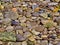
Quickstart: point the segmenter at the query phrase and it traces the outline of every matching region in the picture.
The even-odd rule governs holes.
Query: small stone
[[[38,25],[37,24],[35,21],[31,21],[33,22],[30,22],[31,27],[34,28]]]
[[[14,29],[14,27],[13,26],[9,26],[6,28],[7,32],[13,31]]]
[[[36,16],[34,17],[39,16],[39,13],[35,12],[31,14],[33,15],[31,16]]]
[[[32,19],[36,19],[38,17],[31,17]]]
[[[27,41],[27,45],[34,45],[34,42],[29,40]]]
[[[48,45],[48,41],[46,40],[44,40],[40,43],[43,45]]]
[[[25,22],[26,21],[26,17],[24,15],[23,17],[19,18],[20,22]]]
[[[38,7],[33,10],[36,12],[38,12],[40,8]]]
[[[39,15],[43,17],[43,18],[47,18],[49,16],[45,13],[43,13]]]
[[[35,30],[39,32],[43,31],[44,29],[44,27],[40,25],[36,27]]]
[[[23,35],[23,30],[16,30],[16,34],[19,34]]]
[[[45,35],[40,36],[44,39],[48,39],[46,38],[49,36]]]
[[[30,32],[25,32],[24,35],[24,37],[28,38],[29,37],[32,35]]]
[[[30,37],[29,38],[30,41],[35,41],[34,37],[32,36]]]
[[[39,35],[41,33],[34,30],[30,31],[35,35]]]
[[[10,23],[11,21],[11,19],[10,18],[6,18],[4,19],[3,20],[3,24],[7,24],[6,25]]]
[[[19,34],[15,35],[17,36],[17,41],[24,41],[26,38]]]
[[[5,12],[4,16],[5,14],[5,16],[3,17],[8,18],[15,20],[18,18],[18,13],[17,12],[9,11],[10,12]]]
[[[12,20],[11,23],[12,27],[14,25],[19,25],[19,22],[14,20]]]
[[[27,45],[27,43],[28,42],[24,41],[23,40],[22,45]]]
[[[17,26],[16,25],[15,30],[22,30],[22,26]]]
[[[21,26],[26,27],[28,25],[25,23],[20,23]]]

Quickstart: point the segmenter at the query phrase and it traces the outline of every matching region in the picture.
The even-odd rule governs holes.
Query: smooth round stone
[[[6,28],[7,32],[13,31],[14,29],[14,27],[13,26],[9,26]]]
[[[17,34],[16,37],[17,37],[17,41],[24,41],[26,38],[19,34]]]

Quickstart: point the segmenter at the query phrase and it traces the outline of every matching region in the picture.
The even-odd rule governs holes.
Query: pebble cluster
[[[60,45],[60,0],[0,0],[0,45]]]

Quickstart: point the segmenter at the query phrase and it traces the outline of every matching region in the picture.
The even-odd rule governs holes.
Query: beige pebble
[[[33,36],[32,36],[28,38],[30,41],[35,41],[35,40]]]
[[[26,21],[26,17],[24,16],[19,18],[20,22],[25,22]]]
[[[37,35],[41,33],[34,30],[30,31],[35,35]]]
[[[23,40],[22,45],[27,45],[27,43],[28,42],[24,41]]]
[[[23,35],[23,30],[16,30],[16,33],[19,34]]]

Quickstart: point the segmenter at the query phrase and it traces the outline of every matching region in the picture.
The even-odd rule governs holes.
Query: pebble
[[[17,41],[24,41],[26,38],[19,34],[15,35],[17,36]]]
[[[25,22],[26,21],[26,17],[24,16],[19,19],[21,23],[22,22]]]
[[[24,35],[24,37],[28,38],[29,37],[32,35],[30,32],[25,32]]]
[[[11,25],[19,25],[19,22],[18,22],[14,20],[12,20],[11,23]]]
[[[41,33],[34,30],[30,31],[35,35],[39,35]]]
[[[33,36],[32,36],[28,38],[30,41],[35,41],[35,40]]]
[[[35,30],[39,32],[43,31],[44,29],[44,27],[40,25],[36,27]]]
[[[19,34],[23,35],[23,30],[16,30],[16,34]]]
[[[24,41],[23,40],[22,45],[27,45],[27,43],[28,42]]]
[[[47,18],[49,16],[45,13],[43,13],[39,15],[43,17],[43,18]]]
[[[7,32],[13,31],[14,29],[14,27],[13,26],[9,26],[7,27],[6,28]]]

